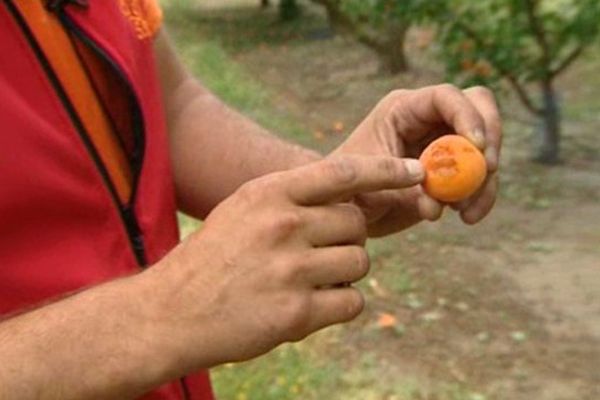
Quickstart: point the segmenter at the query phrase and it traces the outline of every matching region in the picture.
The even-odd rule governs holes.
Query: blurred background
[[[368,244],[374,271],[360,284],[369,302],[363,315],[355,322],[323,331],[298,344],[285,345],[265,357],[244,364],[223,366],[212,372],[216,391],[222,400],[342,399],[347,400],[485,400],[497,399],[600,400],[600,135],[600,2],[592,0],[266,0],[162,0],[168,27],[187,65],[222,99],[278,134],[326,153],[344,138],[382,97],[395,88],[414,88],[447,81],[464,87],[480,83],[495,89],[504,115],[505,141],[502,163],[500,199],[492,215],[476,227],[466,227],[449,211],[440,223],[421,225],[406,232]],[[199,223],[181,216],[182,235],[188,235]]]

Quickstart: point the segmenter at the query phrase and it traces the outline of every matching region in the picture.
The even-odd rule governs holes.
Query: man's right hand
[[[164,332],[178,356],[178,366],[185,372],[233,361],[246,360],[260,355],[287,341],[297,341],[324,327],[354,319],[363,309],[363,297],[357,289],[343,284],[356,282],[365,276],[369,269],[369,261],[364,246],[367,235],[365,218],[359,208],[349,202],[356,194],[380,190],[406,188],[420,183],[425,176],[419,161],[386,157],[344,156],[324,160],[293,170],[271,174],[247,183],[212,211],[202,229],[183,242],[157,265],[146,272],[160,287],[153,295],[160,303],[158,321],[167,328]]]

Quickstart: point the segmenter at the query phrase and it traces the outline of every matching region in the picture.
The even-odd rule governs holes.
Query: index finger
[[[390,189],[397,189],[413,186],[422,182],[425,175],[423,167],[418,160],[410,159],[403,159],[387,156],[371,156],[345,155],[327,159],[287,172],[290,178],[285,180],[286,192],[293,202],[303,205],[315,205],[347,200],[360,193]]]

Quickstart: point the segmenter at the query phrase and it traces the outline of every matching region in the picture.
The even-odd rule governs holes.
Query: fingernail
[[[404,161],[404,165],[407,171],[411,178],[418,180],[423,179],[425,175],[425,172],[423,167],[420,161],[410,159],[412,160],[406,160]]]
[[[483,149],[484,149],[486,144],[485,135],[483,131],[481,129],[477,128],[470,133],[470,136],[472,141],[478,148]]]
[[[498,164],[499,162],[497,153],[496,149],[492,147],[488,147],[485,151],[485,158],[487,162],[490,172],[495,172],[498,168]]]

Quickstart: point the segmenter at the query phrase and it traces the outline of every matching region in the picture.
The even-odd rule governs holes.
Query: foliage
[[[396,73],[408,70],[408,63],[404,50],[405,38],[412,21],[409,13],[403,13],[389,6],[391,2],[384,0],[363,1],[359,0],[312,0],[326,8],[332,27],[339,31],[350,33],[361,42],[377,52],[385,69],[389,72]],[[411,5],[414,0],[407,0],[402,4]]]
[[[470,2],[466,0],[437,0],[438,8],[428,10],[428,14],[440,27],[442,51],[449,76],[461,80],[464,85],[481,84],[496,85],[502,80],[506,80],[518,96],[524,107],[540,121],[538,131],[538,145],[533,159],[543,163],[554,164],[559,161],[561,130],[561,106],[555,86],[555,79],[576,61],[586,49],[596,41],[600,35],[600,3],[596,0],[490,0],[478,2]]]
[[[421,18],[428,12],[433,12],[436,7],[433,7],[435,1],[427,0],[340,0],[344,11],[355,16],[362,16],[368,18],[375,24],[380,24],[386,21],[400,21],[413,22]]]
[[[348,0],[349,11],[363,15],[368,14],[377,20],[424,21],[438,25],[440,48],[449,78],[464,85],[477,85],[498,86],[501,81],[506,80],[527,110],[540,120],[537,160],[546,163],[558,162],[561,131],[561,119],[559,98],[554,85],[555,78],[565,71],[590,46],[597,41],[600,35],[600,2],[596,0],[488,0],[482,1],[460,0]],[[537,87],[532,90],[532,83]]]
[[[280,18],[284,21],[289,21],[297,18],[300,14],[300,10],[296,0],[280,0],[279,8]]]
[[[570,66],[585,49],[597,40],[600,33],[600,3],[596,0],[490,0],[475,2],[463,0],[436,0],[437,7],[430,8],[425,14],[437,22],[440,27],[442,50],[450,78],[460,78],[465,85],[480,84],[493,85],[506,78],[531,112],[538,114],[544,113],[539,99],[533,98],[526,90],[525,84],[552,80]]]
[[[514,86],[552,78],[564,71],[588,47],[600,37],[600,2],[596,0],[488,0],[482,1],[460,0],[341,0],[345,11],[356,17],[367,18],[374,24],[382,24],[392,20],[406,23],[433,22],[440,28],[440,45],[450,78],[461,79],[465,85],[480,84],[493,85],[505,77]],[[540,112],[540,107],[535,105],[535,100],[528,97],[525,103]]]

